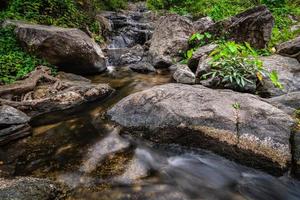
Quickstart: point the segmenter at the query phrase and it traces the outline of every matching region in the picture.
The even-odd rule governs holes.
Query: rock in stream
[[[199,85],[191,86],[179,84],[167,84],[130,95],[122,100],[108,111],[108,116],[114,121],[126,128],[129,132],[133,131],[138,135],[160,143],[177,143],[209,149],[221,154],[235,159],[246,164],[263,169],[280,172],[286,170],[291,161],[290,136],[291,132],[291,128],[294,123],[293,119],[282,111],[275,107],[263,101],[258,97],[253,95],[237,93],[229,90],[212,90]]]

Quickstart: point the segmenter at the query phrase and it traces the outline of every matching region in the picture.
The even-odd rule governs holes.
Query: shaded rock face
[[[192,86],[179,84],[166,84],[131,95],[121,101],[108,111],[108,116],[114,121],[133,133],[151,140],[162,143],[177,143],[209,149],[221,154],[235,159],[243,163],[256,167],[273,171],[275,169],[281,170],[286,169],[291,160],[290,145],[289,141],[290,137],[290,129],[293,124],[293,119],[282,111],[275,107],[261,100],[256,96],[248,94],[242,94],[227,90],[212,90],[199,85]],[[149,130],[145,133],[140,133],[139,130]],[[240,108],[234,108],[234,104],[240,105]],[[251,155],[251,160],[244,159]]]
[[[273,105],[274,105],[280,109],[291,115],[298,109],[300,108],[300,91],[296,91],[298,92],[293,92],[283,95],[276,97],[275,97],[268,99],[268,103],[269,102]]]
[[[191,70],[195,72],[197,70],[198,66],[202,64],[203,63],[199,63],[200,59],[202,61],[205,56],[207,57],[211,52],[215,50],[218,46],[217,44],[209,44],[204,46],[203,46],[197,49],[194,53],[191,59],[189,60],[188,65],[189,66]]]
[[[3,145],[8,143],[14,140],[27,136],[31,134],[31,129],[28,123],[29,123],[30,119],[26,114],[12,107],[4,105],[3,105],[1,106],[0,107],[0,145]]]
[[[195,84],[195,80],[196,80],[195,74],[191,71],[189,67],[186,65],[177,64],[176,68],[177,68],[173,75],[173,77],[176,81],[177,83],[190,84]]]
[[[259,93],[261,96],[268,97],[278,96],[292,92],[300,90],[300,63],[295,59],[278,55],[271,55],[273,56],[266,57],[262,57],[261,59],[265,68],[266,69],[271,72],[271,71],[275,70],[278,72],[279,80],[282,84],[284,88],[282,89],[277,88],[272,84],[270,80],[266,79],[264,82],[262,87],[258,88]]]
[[[27,177],[21,177],[23,178],[8,179],[4,179],[0,178],[0,196],[2,200],[33,200],[31,199],[40,200],[47,200],[60,199],[59,196],[61,192],[60,191],[56,185],[52,182],[48,180],[44,179],[31,178]]]
[[[175,14],[171,14],[161,17],[157,23],[151,42],[149,53],[152,58],[153,66],[160,68],[166,68],[172,65],[173,61],[180,57],[180,51],[184,52],[184,51],[188,49],[188,39],[192,34],[194,30],[192,23],[186,18]]]
[[[278,46],[277,49],[278,54],[279,54],[283,56],[291,57],[292,58],[296,58],[300,63],[300,36],[294,39],[283,43]]]
[[[16,23],[17,26],[15,30],[16,35],[26,50],[44,59],[50,63],[59,67],[60,70],[80,74],[93,74],[102,72],[106,70],[106,60],[101,49],[90,37],[80,30],[76,29],[71,29],[49,26],[25,24],[26,23]]]
[[[250,43],[252,47],[259,48],[265,48],[267,44],[271,38],[272,33],[272,29],[274,25],[274,18],[271,13],[266,6],[259,6],[248,10],[233,17],[223,21],[218,22],[211,26],[207,31],[212,33],[217,36],[224,36],[230,39],[234,40],[238,42],[246,42]]]

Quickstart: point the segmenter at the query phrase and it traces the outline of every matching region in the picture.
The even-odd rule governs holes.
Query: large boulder
[[[300,179],[300,130],[299,130],[295,132],[294,137],[294,158],[295,164],[294,168],[296,177],[299,179]]]
[[[106,59],[103,54],[101,48],[86,34],[82,31],[78,29],[65,28],[50,26],[28,24],[19,22],[15,24],[16,26],[15,32],[19,40],[24,48],[31,53],[32,53],[54,65],[58,66],[60,70],[80,74],[93,74],[102,72],[106,70]]]
[[[270,72],[274,71],[273,70],[277,71],[279,78],[279,80],[283,86],[283,89],[276,88],[272,83],[270,80],[266,79],[263,84],[262,87],[258,88],[260,94],[265,97],[269,97],[278,96],[292,92],[299,91],[300,89],[300,64],[297,60],[293,58],[285,57],[278,55],[271,55],[273,56],[263,57],[261,59],[266,70]]]
[[[277,46],[277,52],[281,55],[290,57],[295,58],[300,62],[300,36],[298,36],[298,37],[294,39],[283,43]]]
[[[33,200],[31,199],[38,200],[47,200],[60,199],[61,192],[59,188],[52,182],[48,180],[44,179],[33,178],[27,177],[21,177],[23,178],[8,179],[4,179],[0,178],[0,194],[1,200]]]
[[[138,135],[157,142],[166,143],[178,143],[191,146],[195,146],[212,150],[218,153],[234,159],[251,166],[269,170],[275,173],[287,168],[291,160],[290,137],[293,120],[290,116],[277,108],[263,101],[258,97],[253,95],[237,93],[229,90],[214,90],[198,85],[167,84],[130,95],[125,98],[108,111],[108,116],[127,130]]]
[[[2,105],[1,107],[0,105],[0,145],[4,145],[14,140],[27,136],[31,134],[29,123],[30,119],[26,114],[12,107],[6,105]]]
[[[174,60],[178,60],[181,51],[183,52],[188,49],[188,39],[192,34],[194,30],[192,23],[186,18],[175,14],[170,14],[160,18],[157,24],[153,35],[151,41],[151,45],[149,51],[150,55],[152,58],[154,67],[159,67],[166,68],[171,66]]]
[[[216,36],[223,37],[234,40],[238,42],[246,42],[250,43],[252,47],[259,48],[266,48],[267,44],[271,38],[272,33],[272,29],[274,25],[274,18],[271,13],[265,5],[261,6],[255,7],[228,19],[218,22],[213,25],[206,30]]]

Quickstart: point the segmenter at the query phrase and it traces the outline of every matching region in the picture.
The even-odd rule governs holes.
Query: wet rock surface
[[[278,54],[282,55],[283,56],[291,57],[292,58],[296,58],[300,63],[300,36],[294,39],[283,43],[277,46],[277,50]]]
[[[16,26],[15,32],[20,42],[26,50],[46,60],[50,63],[59,67],[59,69],[64,71],[81,74],[93,74],[102,72],[106,70],[106,60],[100,47],[85,33],[78,29],[74,29],[40,25],[28,24],[20,22],[14,23]]]
[[[261,59],[266,70],[270,72],[274,71],[273,70],[277,71],[279,78],[280,83],[283,85],[283,89],[276,88],[271,82],[270,80],[266,79],[263,84],[262,87],[258,88],[259,93],[263,96],[270,97],[274,96],[278,96],[292,92],[299,91],[300,89],[300,64],[297,60],[293,58],[285,57],[278,55],[271,55],[273,56],[263,57]]]
[[[271,13],[266,6],[259,6],[250,9],[246,11],[228,19],[218,22],[213,25],[209,27],[207,31],[211,33],[216,36],[225,36],[229,39],[234,40],[238,42],[246,42],[250,43],[252,47],[264,49],[271,38],[272,33],[272,29],[274,25],[274,18]]]
[[[191,86],[179,84],[169,84],[160,86],[138,93],[129,96],[122,100],[108,111],[108,116],[114,121],[130,130],[149,130],[144,133],[140,133],[142,137],[150,139],[157,142],[178,143],[183,143],[186,145],[194,145],[198,147],[207,148],[254,166],[267,169],[285,169],[291,161],[290,145],[289,141],[293,120],[284,112],[252,95],[238,93],[227,90],[213,90],[200,86]],[[247,161],[245,155],[251,155],[251,159]],[[241,106],[238,109],[233,107],[237,104]]]
[[[159,67],[166,68],[173,64],[173,60],[175,60],[179,58],[180,51],[184,52],[184,51],[188,49],[188,40],[194,29],[192,24],[187,18],[174,14],[170,14],[160,18],[157,23],[151,42],[149,53],[152,58],[152,64],[156,67],[161,68]]]
[[[12,107],[4,105],[0,106],[0,145],[3,145],[20,138],[22,138],[31,134],[31,129],[28,123],[29,123],[30,119],[26,114]]]
[[[40,200],[54,200],[63,199],[59,197],[61,192],[60,191],[58,187],[52,182],[48,180],[44,179],[33,178],[27,177],[21,177],[23,178],[6,179],[0,178],[0,196],[2,200],[33,200],[31,199]]]

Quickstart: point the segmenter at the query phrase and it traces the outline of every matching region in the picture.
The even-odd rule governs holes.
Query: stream
[[[13,147],[8,145],[1,149],[1,156],[4,156],[7,164],[0,166],[1,176],[28,176],[48,178],[64,184],[71,188],[69,199],[103,199],[107,200],[130,199],[156,200],[207,199],[300,199],[300,182],[286,177],[274,177],[265,173],[235,163],[205,150],[181,147],[177,145],[161,145],[155,144],[125,135],[119,135],[119,127],[111,123],[104,117],[105,111],[119,100],[131,93],[172,81],[169,73],[163,71],[159,74],[153,75],[146,75],[130,72],[124,68],[119,69],[99,76],[92,77],[93,82],[107,82],[117,90],[115,94],[104,102],[99,102],[84,106],[78,110],[70,112],[63,122],[56,112],[35,120],[36,126],[33,131],[33,136],[17,142]]]
[[[287,175],[282,177],[275,177],[263,172],[246,167],[204,150],[173,145],[159,145],[128,136],[120,134],[120,128],[108,120],[105,116],[105,112],[121,99],[133,93],[147,89],[154,86],[172,82],[171,74],[166,70],[160,70],[155,74],[141,74],[131,71],[126,67],[116,66],[109,66],[107,72],[101,75],[89,77],[93,83],[107,83],[117,91],[105,101],[93,103],[60,113],[52,113],[35,119],[32,124],[34,127],[32,136],[19,141],[12,145],[8,145],[0,148],[0,156],[2,160],[0,166],[0,176],[4,177],[21,176],[29,176],[47,178],[63,184],[70,188],[67,199],[86,199],[119,200],[135,199],[140,200],[196,200],[201,199],[222,200],[227,199],[240,200],[244,199],[273,200],[293,200],[300,199],[300,183]],[[121,33],[117,31],[112,40],[112,44],[107,51],[115,52],[125,50],[136,44],[142,44],[146,42],[151,31],[145,22],[141,23],[134,22],[134,27],[131,21],[125,26],[122,20],[129,21],[123,15],[110,18],[118,22]],[[136,42],[129,38],[133,35],[139,38]],[[136,14],[132,19],[140,19]],[[132,35],[128,36],[130,26]],[[110,65],[117,63],[110,61]]]

